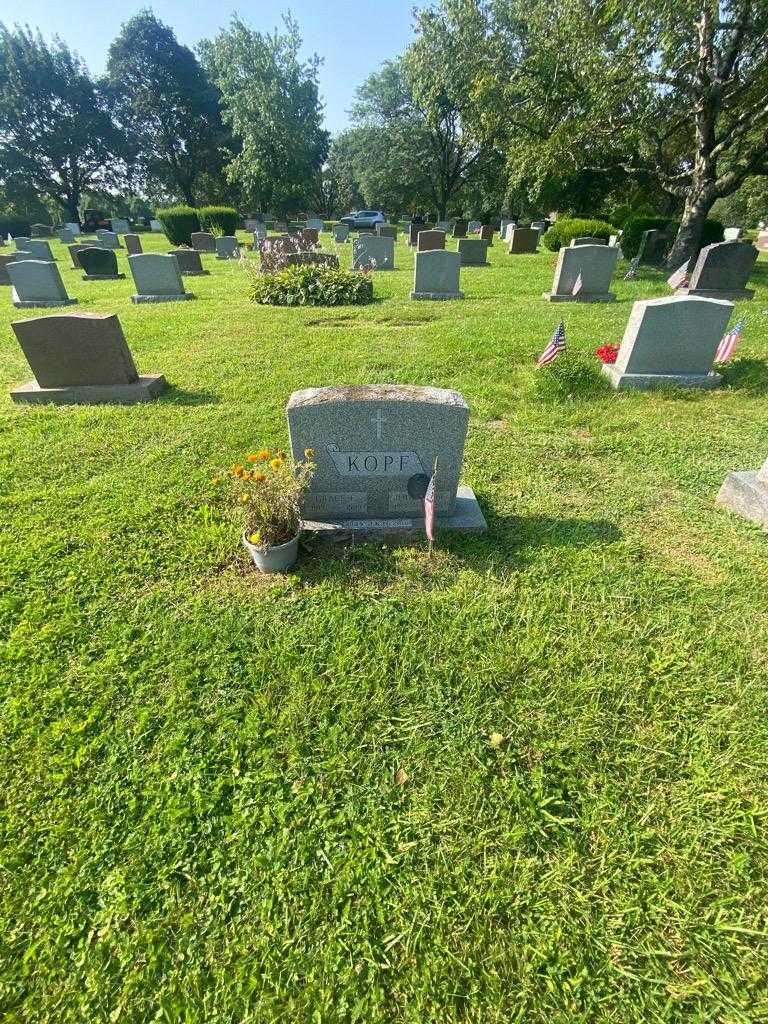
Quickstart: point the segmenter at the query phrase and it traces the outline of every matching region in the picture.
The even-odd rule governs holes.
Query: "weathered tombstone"
[[[414,248],[417,244],[418,236],[420,232],[431,229],[432,225],[426,223],[410,222],[408,226],[408,245]]]
[[[36,379],[11,390],[11,398],[18,403],[85,404],[111,402],[127,404],[149,400],[165,387],[165,378],[161,375],[139,376],[117,316],[113,314],[80,313],[37,317],[13,322],[12,328]]]
[[[58,240],[63,244],[68,245],[74,243],[76,235],[70,228],[65,227],[58,230],[57,233]]]
[[[33,259],[51,262],[55,261],[51,251],[50,244],[46,241],[38,239],[31,239],[26,241],[23,250],[19,250],[17,244],[17,251],[24,251]]]
[[[417,251],[431,251],[445,248],[445,232],[438,230],[423,230],[418,233],[417,238]]]
[[[191,232],[191,243],[193,248],[200,252],[208,253],[212,253],[216,252],[216,238],[211,232]]]
[[[118,272],[117,258],[114,251],[98,247],[84,247],[78,253],[78,259],[85,274],[82,279],[86,281],[99,280],[116,280],[125,278],[125,274]]]
[[[348,241],[349,237],[349,226],[346,224],[339,223],[334,225],[333,230],[333,238],[336,243],[343,243]]]
[[[312,229],[318,232],[322,232],[324,229],[324,221],[319,218],[308,218],[306,222],[307,229]]]
[[[384,224],[379,223],[376,227],[376,233],[381,237],[387,237],[396,240],[398,235],[398,228],[396,225]]]
[[[741,239],[743,232],[742,227],[728,227],[724,229],[723,235],[724,241],[737,241]]]
[[[719,386],[722,378],[712,370],[713,360],[733,309],[733,303],[707,298],[673,296],[635,302],[615,363],[603,365],[603,371],[615,389],[651,389],[670,385],[707,389]]]
[[[158,220],[154,219],[150,219],[150,230],[154,233],[163,233],[163,228],[162,223]]]
[[[426,299],[426,300],[461,299],[465,296],[459,291],[461,259],[459,253],[439,250],[415,253],[414,284],[410,297],[415,300]]]
[[[512,222],[509,218],[501,218],[500,223],[499,233],[502,240],[506,241],[506,232],[507,228]]]
[[[637,256],[638,255],[641,263],[652,264],[660,263],[663,259],[667,248],[670,242],[670,237],[667,232],[656,229],[649,229],[642,234]]]
[[[113,234],[125,234],[131,231],[131,227],[129,221],[123,218],[111,218],[112,230]]]
[[[353,269],[389,270],[395,270],[394,253],[394,239],[377,235],[367,235],[355,239],[352,244],[353,262]]]
[[[28,251],[27,246],[32,240],[27,236],[14,236],[14,239],[13,239],[16,251]]]
[[[531,222],[530,228],[537,230],[541,234],[548,230],[549,226],[548,221],[544,220],[536,220],[536,221]]]
[[[5,265],[12,285],[12,295],[13,305],[17,308],[51,307],[76,304],[78,300],[69,298],[57,265],[53,262],[23,258],[18,258]]]
[[[238,242],[236,236],[225,236],[218,236],[215,240],[216,258],[220,260],[238,259],[240,254]]]
[[[287,403],[287,418],[293,458],[303,460],[305,448],[313,449],[316,468],[301,511],[305,529],[331,535],[349,533],[380,535],[386,532],[403,535],[424,530],[424,496],[436,464],[436,529],[482,532],[488,528],[472,490],[459,484],[470,410],[458,392],[428,387],[389,384],[315,388],[294,392]]]
[[[79,223],[75,222],[66,222],[64,225],[64,229],[70,230],[76,238],[80,233],[80,227]]]
[[[453,228],[453,235],[454,239],[465,238],[467,235],[468,225],[466,220],[460,219],[456,219]]]
[[[169,255],[175,255],[181,276],[200,276],[209,275],[211,272],[203,268],[200,253],[196,250],[188,248],[177,248],[169,251]]]
[[[79,260],[79,253],[86,248],[96,248],[95,244],[86,244],[79,243],[68,246],[68,250],[70,254],[72,262],[72,269],[82,269],[82,266]]]
[[[457,251],[459,255],[461,266],[471,266],[475,267],[484,266],[488,266],[487,256],[488,242],[482,239],[473,239],[466,238],[457,240]]]
[[[537,252],[539,241],[539,232],[533,228],[512,227],[508,232],[507,236],[509,244],[508,249],[508,254],[526,254]]]
[[[749,241],[728,241],[708,245],[701,250],[689,278],[688,285],[677,289],[675,294],[734,300],[752,300],[755,291],[745,288],[758,254],[756,248]]]
[[[117,233],[110,231],[100,229],[96,231],[96,237],[100,247],[111,249],[119,249],[123,248],[119,241]]]
[[[479,236],[481,240],[487,241],[489,248],[493,245],[494,228],[490,225],[484,225],[480,227]]]
[[[255,245],[262,239],[267,237],[267,232],[266,225],[262,222],[256,221],[252,232]]]
[[[468,233],[473,234],[478,233],[482,226],[481,222],[477,220],[470,220],[467,229]]]
[[[606,245],[606,241],[604,239],[592,236],[579,236],[572,239],[570,244],[573,247],[589,245]]]
[[[124,235],[125,247],[128,255],[134,255],[142,253],[143,249],[141,239],[138,234],[128,233]]]
[[[733,471],[728,474],[717,496],[717,503],[768,530],[768,459],[758,471]]]
[[[175,256],[154,253],[145,253],[128,257],[128,262],[138,293],[131,296],[132,303],[149,303],[171,301],[182,301],[194,299],[194,295],[185,291],[178,264]]]
[[[613,302],[616,296],[610,292],[610,283],[615,269],[619,254],[618,248],[600,244],[587,246],[565,247],[560,249],[556,266],[552,291],[542,296],[550,302]],[[579,278],[581,276],[581,287],[573,294]]]
[[[0,285],[11,285],[11,280],[7,270],[8,264],[20,258],[18,252],[12,252],[7,254],[0,254]]]
[[[512,232],[517,229],[517,224],[513,221],[509,221],[506,225],[503,235],[503,241],[507,244],[511,243]]]

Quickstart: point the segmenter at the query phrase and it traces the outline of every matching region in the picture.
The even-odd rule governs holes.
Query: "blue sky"
[[[345,127],[355,88],[382,62],[399,54],[412,38],[412,7],[422,5],[413,0],[286,0],[285,6],[262,1],[231,3],[227,0],[150,0],[125,3],[102,0],[0,0],[0,20],[9,26],[18,21],[40,29],[46,38],[58,35],[84,58],[93,74],[103,71],[108,47],[123,22],[143,7],[151,7],[159,19],[172,26],[180,42],[192,47],[199,39],[214,35],[236,12],[255,29],[268,32],[281,23],[281,13],[289,9],[299,23],[306,54],[316,53],[325,59],[320,74],[320,85],[326,108],[326,125],[334,134]]]

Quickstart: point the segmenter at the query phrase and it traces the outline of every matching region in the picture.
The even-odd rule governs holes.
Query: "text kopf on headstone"
[[[394,270],[395,266],[394,248],[395,244],[393,239],[376,235],[363,235],[354,240],[352,244],[353,260],[353,269]]]
[[[436,250],[445,248],[445,232],[438,230],[425,230],[419,232],[417,236],[417,251],[425,251]]]
[[[676,294],[735,300],[752,300],[755,291],[745,288],[758,255],[757,249],[748,241],[727,241],[706,246],[700,252],[690,276],[688,285],[676,290]]]
[[[758,471],[733,471],[728,474],[717,496],[717,503],[768,530],[768,459]]]
[[[131,299],[133,303],[144,303],[191,300],[195,295],[186,292],[175,256],[152,253],[146,253],[127,257],[137,292]]]
[[[552,291],[543,295],[548,301],[559,302],[575,301],[584,302],[610,302],[615,300],[615,296],[609,289],[619,255],[618,247],[610,247],[604,244],[564,247],[559,250]],[[581,275],[581,288],[574,294],[576,283]]]
[[[117,316],[113,314],[80,313],[38,317],[14,322],[12,327],[34,374],[34,379],[10,392],[14,401],[22,403],[88,404],[98,402],[129,403],[148,400],[164,388],[165,380],[162,375],[139,376]]]
[[[446,299],[463,299],[463,293],[459,290],[461,259],[459,252],[437,251],[415,252],[414,283],[411,299],[441,300]]]
[[[539,233],[535,228],[514,227],[508,229],[507,236],[509,244],[508,250],[509,254],[528,254],[537,252],[539,241]]]
[[[476,239],[462,238],[457,241],[457,251],[459,255],[461,266],[488,266],[487,255],[487,251],[489,243],[483,239]]]
[[[670,385],[709,389],[720,385],[722,377],[712,370],[714,357],[734,307],[731,302],[706,298],[674,296],[635,302],[615,363],[603,365],[603,372],[615,388],[651,389]]]
[[[12,295],[13,305],[17,308],[51,307],[76,304],[78,300],[69,298],[58,268],[54,262],[18,258],[5,266],[12,284]]]
[[[312,449],[317,468],[303,507],[304,525],[311,529],[333,528],[363,532],[423,530],[423,499],[437,459],[436,492],[437,525],[456,529],[485,530],[485,522],[471,490],[459,486],[469,411],[461,395],[452,390],[387,384],[309,389],[292,393],[287,406],[288,427],[294,459],[303,459],[305,449]]]
[[[117,258],[114,251],[94,246],[82,248],[78,253],[78,260],[85,273],[83,280],[99,280],[122,279],[126,276],[118,272]]]
[[[191,243],[193,248],[200,252],[211,253],[216,252],[216,240],[214,235],[208,232],[191,232]]]
[[[116,232],[109,231],[100,229],[96,231],[96,237],[100,246],[110,249],[121,249],[122,247]]]
[[[200,253],[196,250],[188,248],[180,248],[171,250],[168,253],[176,258],[179,269],[182,276],[202,276],[209,275],[211,272],[203,268]]]

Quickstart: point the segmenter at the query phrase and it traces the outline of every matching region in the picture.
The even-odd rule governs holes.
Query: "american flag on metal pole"
[[[434,538],[434,524],[436,500],[436,485],[437,459],[435,459],[432,476],[431,476],[423,499],[425,522],[425,532],[428,539],[431,553],[432,545]]]
[[[745,325],[745,317],[741,317],[734,326],[732,330],[726,333],[721,340],[716,351],[713,362],[720,363],[728,361],[732,356],[740,337],[742,331]]]
[[[581,272],[580,271],[575,281],[572,290],[572,295],[577,296],[581,291],[583,287],[583,281]]]
[[[674,289],[685,286],[688,281],[688,270],[690,263],[690,258],[668,278],[667,283],[670,287]]]
[[[561,320],[554,333],[548,345],[537,360],[537,367],[540,367],[551,362],[564,351],[566,347],[565,326],[563,321]]]
[[[636,256],[631,261],[627,272],[624,277],[624,280],[633,280],[636,278],[640,263],[640,256]]]

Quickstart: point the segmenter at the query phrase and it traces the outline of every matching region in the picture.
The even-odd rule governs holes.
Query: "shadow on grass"
[[[190,406],[219,404],[221,400],[219,396],[214,393],[200,390],[187,390],[174,385],[170,385],[159,395],[156,401],[168,404]]]
[[[726,387],[744,392],[748,396],[763,396],[768,394],[768,363],[764,360],[744,358],[734,361],[722,367],[720,371],[723,375],[723,382]]]

